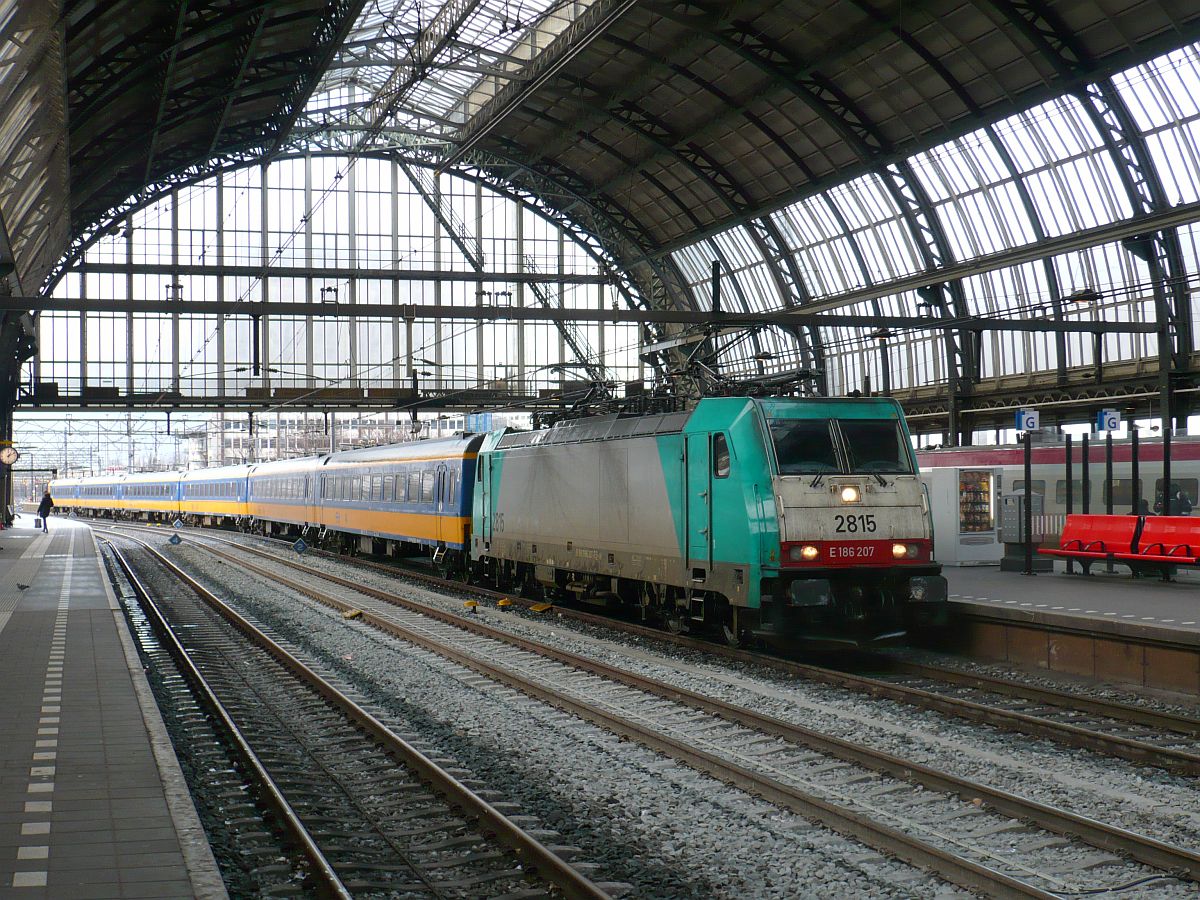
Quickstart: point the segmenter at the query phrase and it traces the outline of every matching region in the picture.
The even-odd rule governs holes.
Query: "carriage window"
[[[377,502],[383,500],[383,478],[379,475],[371,475],[371,492],[370,499]]]
[[[410,472],[408,478],[408,482],[407,499],[411,502],[415,502],[420,499],[421,483],[421,474],[418,472]]]
[[[724,433],[715,433],[712,439],[712,457],[713,473],[715,477],[720,478],[728,477],[730,470],[730,456],[726,437]]]
[[[1083,484],[1079,479],[1072,480],[1072,504],[1076,510],[1081,509]],[[1059,479],[1056,483],[1056,501],[1058,505],[1065,507],[1066,503],[1067,487],[1067,483],[1065,479]]]
[[[1031,482],[1033,493],[1045,496],[1046,484],[1044,480],[1034,479]],[[1025,487],[1025,483],[1023,479],[1021,480],[1015,480],[1013,484],[1013,491],[1016,493],[1024,493]]]
[[[897,421],[893,419],[839,419],[838,424],[844,441],[849,472],[909,473],[913,471],[908,447]]]
[[[1133,503],[1133,488],[1134,484],[1132,479],[1113,479],[1113,501],[1114,507],[1131,507]],[[1108,484],[1107,480],[1102,480],[1102,502],[1107,505],[1108,493]],[[1146,496],[1139,491],[1139,496]]]
[[[792,475],[840,471],[828,420],[785,420],[773,419],[768,422],[776,453],[780,475]]]
[[[384,502],[392,502],[394,498],[394,487],[395,481],[392,475],[388,475],[382,477],[382,489],[383,493],[382,498]]]
[[[420,492],[421,502],[432,502],[434,499],[434,473],[429,471],[420,474]]]

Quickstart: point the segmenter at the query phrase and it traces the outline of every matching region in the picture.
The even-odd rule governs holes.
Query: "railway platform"
[[[1156,577],[1132,578],[1128,569],[1119,565],[1109,574],[1103,563],[1092,566],[1092,575],[1066,574],[1063,562],[1056,562],[1054,572],[1028,576],[991,567],[947,567],[944,571],[948,581],[954,625],[950,641],[955,649],[977,657],[1113,682],[1200,695],[1200,578],[1194,573],[1181,570],[1177,580],[1167,583]]]
[[[0,532],[0,776],[0,896],[25,898],[226,897],[225,890],[120,610],[106,578],[88,527],[52,516],[48,535],[27,526]],[[30,515],[17,522],[33,524]]]

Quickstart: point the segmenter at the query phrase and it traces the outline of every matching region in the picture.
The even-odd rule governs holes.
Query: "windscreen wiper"
[[[818,472],[815,476],[810,483],[810,488],[817,488],[823,480],[825,472]]]
[[[877,480],[880,486],[887,486],[886,480],[883,476],[876,472],[872,472],[873,477]]]

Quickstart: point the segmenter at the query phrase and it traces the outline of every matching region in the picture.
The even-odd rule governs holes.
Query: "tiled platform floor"
[[[226,895],[120,613],[108,587],[88,527],[52,516],[48,536],[29,527],[0,531],[0,897],[39,898],[222,897]]]

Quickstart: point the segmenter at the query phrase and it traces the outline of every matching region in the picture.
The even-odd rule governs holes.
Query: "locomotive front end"
[[[900,639],[912,628],[944,624],[947,614],[947,587],[939,565],[932,559],[933,536],[927,499],[917,475],[910,441],[898,407],[892,401],[871,399],[799,405],[785,401],[764,401],[765,424],[775,456],[774,486],[780,541],[763,585],[763,625],[777,636],[796,636],[810,643],[866,645]]]

